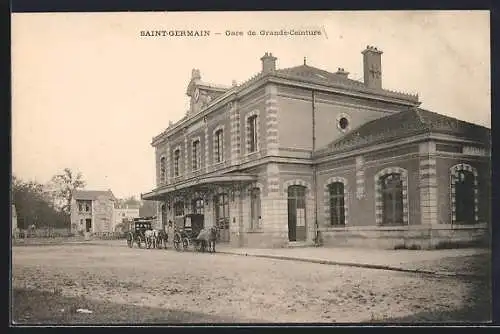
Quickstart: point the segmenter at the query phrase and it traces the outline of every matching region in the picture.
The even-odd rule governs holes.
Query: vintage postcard
[[[488,323],[491,319],[491,175],[490,12],[484,11],[328,11],[270,12],[130,12],[96,13],[12,13],[12,237],[11,324],[16,325],[91,325],[289,324]]]

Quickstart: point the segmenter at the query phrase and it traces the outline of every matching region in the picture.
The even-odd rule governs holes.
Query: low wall
[[[402,227],[356,227],[334,228],[324,228],[320,229],[320,239],[323,246],[342,247],[376,248],[389,249],[408,248],[421,249],[454,248],[472,246],[480,247],[482,246],[487,247],[490,243],[490,232],[487,224],[469,225],[450,225],[440,224],[431,226],[418,226],[418,225]]]
[[[288,236],[287,232],[273,232],[255,231],[247,232],[249,231],[241,233],[240,235],[235,233],[231,235],[230,243],[232,247],[259,248],[280,248],[287,247],[288,243]]]
[[[12,235],[14,239],[23,238],[46,238],[63,237],[67,237],[74,236],[68,228],[39,228],[34,230],[28,229],[20,229],[13,231]]]

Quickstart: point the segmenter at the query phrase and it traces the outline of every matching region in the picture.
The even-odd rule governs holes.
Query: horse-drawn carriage
[[[205,251],[207,247],[215,252],[216,229],[212,227],[206,229],[204,226],[204,214],[188,214],[184,216],[176,218],[175,223],[175,233],[173,239],[174,248],[178,251],[183,250],[188,250],[192,245],[195,251]],[[214,248],[210,248],[212,244]]]
[[[131,223],[130,221],[129,231],[127,235],[127,245],[132,248],[134,243],[137,243],[138,247],[140,248],[147,245],[146,238],[145,234],[147,230],[151,230],[153,218],[149,217],[145,217],[143,218],[135,218]]]

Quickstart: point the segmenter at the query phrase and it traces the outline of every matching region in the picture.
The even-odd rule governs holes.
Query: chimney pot
[[[261,58],[262,64],[262,71],[263,73],[267,73],[272,72],[276,70],[276,62],[277,58],[272,55],[272,53],[270,53],[266,52],[264,56]]]
[[[381,89],[382,87],[381,57],[382,52],[376,47],[369,45],[366,50],[362,51],[363,59],[364,85],[370,88]]]

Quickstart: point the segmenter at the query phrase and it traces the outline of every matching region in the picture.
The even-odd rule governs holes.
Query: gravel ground
[[[489,321],[490,293],[489,284],[476,280],[469,280],[447,277],[432,277],[400,272],[326,265],[219,254],[181,253],[170,250],[150,250],[133,248],[75,244],[34,247],[14,247],[12,272],[13,296],[13,320],[17,323],[87,323],[120,322],[124,323],[229,322],[249,323],[264,322],[323,322],[418,321]],[[82,307],[93,309],[93,314],[75,315],[74,309]]]

